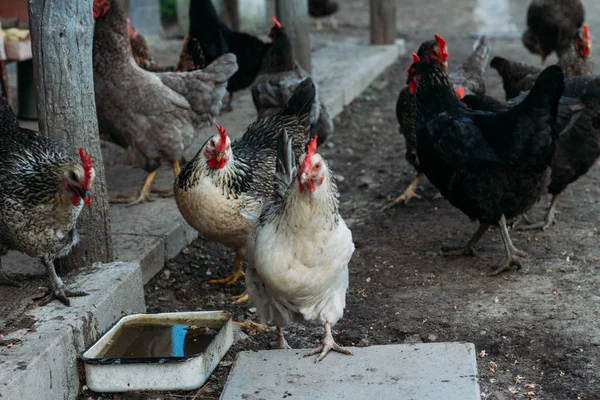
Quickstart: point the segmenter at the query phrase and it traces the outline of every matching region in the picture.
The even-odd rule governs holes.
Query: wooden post
[[[232,30],[236,31],[240,31],[240,20],[238,0],[224,0],[224,8],[226,12],[227,18],[226,24],[228,23]]]
[[[286,29],[291,39],[293,48],[294,56],[299,63],[301,67],[310,73],[312,69],[311,62],[311,53],[309,33],[307,27],[309,26],[308,7],[308,0],[276,0],[276,11],[277,17],[281,23]]]
[[[371,44],[377,45],[386,44],[391,44],[395,43],[396,33],[396,0],[370,0],[370,30]]]
[[[63,145],[73,154],[77,154],[77,148],[82,147],[91,157],[97,174],[92,188],[92,203],[85,207],[79,217],[77,227],[81,240],[68,257],[62,259],[57,264],[70,270],[76,267],[89,267],[95,262],[109,262],[113,260],[108,199],[103,162],[100,146],[94,91],[92,59],[92,50],[94,27],[92,11],[92,0],[29,0],[29,11],[34,71],[35,89],[40,129],[41,133],[54,139]]]

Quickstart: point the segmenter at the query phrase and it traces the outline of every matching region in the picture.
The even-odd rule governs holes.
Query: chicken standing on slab
[[[519,216],[531,208],[545,191],[550,177],[550,167],[555,150],[555,144],[558,134],[554,127],[557,116],[558,103],[564,87],[563,73],[559,67],[552,66],[543,71],[532,90],[522,102],[505,112],[493,113],[469,110],[457,97],[444,70],[432,63],[418,62],[410,66],[409,83],[414,96],[417,110],[417,153],[422,170],[433,185],[456,207],[472,219],[479,221],[480,227],[464,248],[447,249],[447,254],[475,254],[475,245],[491,225],[499,225],[505,249],[505,262],[491,274],[497,274],[513,266],[521,267],[526,254],[514,247],[507,230],[506,220]]]
[[[273,193],[273,175],[275,171],[277,140],[281,131],[285,130],[291,135],[296,157],[301,155],[309,134],[309,115],[315,94],[315,88],[312,80],[307,79],[299,86],[286,107],[276,115],[260,119],[250,124],[242,137],[231,143],[224,129],[218,127],[219,133],[208,140],[192,160],[185,166],[174,185],[175,197],[178,207],[185,220],[205,238],[219,242],[237,251],[232,273],[224,279],[218,279],[209,282],[231,285],[243,276],[242,263],[246,256],[246,244],[248,235],[254,221],[252,217],[260,212],[263,199]],[[247,295],[238,296],[238,302],[246,301]]]
[[[582,26],[585,20],[585,11],[581,0],[533,0],[528,8],[527,17],[527,30],[523,33],[522,41],[525,46],[530,52],[541,55],[541,67],[544,68],[546,59],[552,52],[556,52],[559,58],[569,49],[576,31]]]
[[[594,76],[584,76],[565,79],[565,90],[559,102],[557,119],[555,128],[559,133],[552,165],[551,181],[548,187],[548,191],[552,196],[551,204],[543,221],[526,225],[519,225],[518,230],[540,229],[545,230],[551,226],[554,222],[557,203],[561,194],[567,186],[589,171],[596,162],[600,156],[600,77]],[[502,102],[490,97],[466,96],[462,101],[473,109],[486,111],[499,112],[506,111],[518,104],[527,96],[527,92],[506,103]]]
[[[207,64],[229,52],[235,54],[240,69],[229,79],[227,87],[229,98],[222,111],[232,111],[233,93],[248,88],[254,81],[259,71],[264,56],[270,45],[251,35],[245,33],[233,31],[221,22],[211,0],[191,0],[189,12],[190,21],[189,36],[196,39],[200,42]]]
[[[396,106],[396,114],[399,125],[399,132],[405,137],[406,159],[417,171],[417,175],[401,195],[384,206],[383,211],[401,203],[406,203],[413,198],[422,198],[414,191],[424,175],[420,169],[416,154],[416,110],[412,95],[408,85],[400,91]],[[463,95],[476,93],[481,95],[485,94],[485,84],[482,75],[485,71],[490,53],[490,49],[485,36],[480,36],[473,45],[473,51],[466,61],[450,74],[450,81]],[[417,59],[436,63],[442,68],[448,68],[448,54],[446,40],[436,33],[434,39],[422,43],[416,54],[417,58],[413,57],[413,62]]]
[[[86,293],[71,290],[66,287],[55,271],[54,260],[69,254],[73,246],[78,243],[79,238],[75,225],[82,208],[91,201],[90,192],[95,175],[91,160],[83,149],[79,149],[79,157],[70,156],[54,142],[38,133],[27,129],[20,128],[16,117],[5,100],[0,97],[0,256],[4,256],[10,250],[16,250],[29,256],[39,258],[47,270],[50,286],[41,304],[46,304],[54,299],[58,299],[66,305],[70,305],[69,297],[86,295]],[[13,281],[3,272],[0,258],[0,283],[19,285]]]
[[[228,78],[237,70],[236,57],[232,54],[225,55],[211,63],[203,71],[152,73],[141,68],[133,61],[125,17],[118,1],[112,0],[94,0],[95,27],[93,49],[94,85],[100,136],[123,147],[131,147],[143,162],[143,167],[148,174],[144,185],[136,198],[116,198],[113,202],[125,202],[132,206],[149,200],[151,184],[163,160],[172,163],[175,175],[179,174],[179,161],[195,137],[199,129],[210,124],[220,112]]]
[[[330,0],[309,0],[308,9],[309,15],[314,18],[316,18],[317,24],[316,30],[322,30],[322,25],[321,18],[328,16],[333,29],[337,29],[337,22],[333,15],[337,12],[339,8],[339,4],[337,2]]]
[[[300,67],[293,55],[292,43],[285,29],[276,18],[273,18],[274,24],[271,29],[269,36],[272,40],[272,44],[264,57],[260,72],[252,86],[252,98],[258,114],[258,119],[278,113],[285,105],[297,87],[310,75]],[[317,87],[310,117],[311,129],[311,136],[319,136],[319,146],[329,138],[333,133],[334,128],[332,119],[325,104],[320,101]]]
[[[496,70],[501,77],[507,100],[517,97],[521,92],[529,90],[532,88],[538,75],[541,73],[542,69],[538,67],[528,65],[520,62],[507,60],[501,57],[494,57],[491,62],[490,66]],[[566,78],[574,76],[591,75],[594,69],[594,62],[591,55],[592,41],[587,24],[577,30],[573,44],[559,59],[558,64],[561,67]]]
[[[137,65],[147,71],[154,72],[186,72],[201,69],[205,67],[204,57],[199,42],[195,39],[186,36],[183,41],[179,59],[177,66],[169,66],[165,67],[157,65],[151,55],[149,47],[145,37],[131,26],[129,18],[127,18],[128,29],[133,57]]]
[[[339,213],[339,194],[327,162],[316,152],[317,138],[312,138],[305,153],[299,161],[300,168],[296,168],[296,162],[288,136],[284,129],[279,145],[274,194],[264,202],[260,215],[250,234],[248,242],[248,264],[246,283],[250,302],[256,306],[258,314],[263,321],[272,321],[278,328],[278,349],[290,349],[284,337],[282,328],[292,322],[317,322],[325,327],[325,335],[322,345],[309,352],[307,356],[319,354],[316,362],[321,361],[331,349],[344,354],[353,354],[334,342],[331,329],[343,315],[349,279],[348,264],[354,251],[352,234]]]

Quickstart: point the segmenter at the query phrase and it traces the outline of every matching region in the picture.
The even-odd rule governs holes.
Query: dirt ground
[[[336,137],[322,152],[338,174],[342,214],[352,230],[356,248],[350,267],[350,285],[345,316],[334,329],[337,342],[346,346],[364,346],[394,343],[461,341],[474,343],[477,349],[481,391],[488,399],[600,399],[600,330],[598,326],[600,303],[598,208],[600,169],[596,167],[586,176],[568,188],[559,206],[558,224],[546,232],[511,232],[515,245],[531,255],[525,271],[509,271],[495,278],[485,274],[501,261],[503,253],[499,232],[493,229],[480,243],[478,257],[445,257],[439,252],[442,245],[457,245],[467,240],[477,227],[445,200],[433,200],[435,189],[425,181],[418,189],[424,198],[384,212],[380,208],[388,200],[400,193],[413,177],[413,171],[404,159],[404,140],[397,134],[394,108],[397,92],[404,78],[406,56],[387,71],[336,119]],[[242,281],[228,288],[206,284],[206,280],[228,273],[234,255],[221,245],[198,239],[173,260],[145,287],[148,312],[218,309],[230,310],[236,319],[255,318],[251,304],[239,306],[232,303],[231,296],[243,292]],[[129,395],[125,398],[217,399],[236,354],[240,350],[271,349],[275,347],[275,335],[271,333],[252,335],[234,346],[201,393],[147,394]],[[320,327],[293,326],[285,331],[292,348],[308,348],[317,344],[323,334]],[[545,205],[545,199],[530,215],[541,218]]]

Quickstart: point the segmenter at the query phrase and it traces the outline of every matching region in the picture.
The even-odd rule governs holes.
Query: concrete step
[[[430,343],[426,344],[405,344],[350,348],[354,357],[331,352],[318,364],[314,363],[315,357],[303,357],[309,350],[277,350],[240,353],[230,374],[220,400],[278,400],[287,398],[295,400],[354,400],[372,399],[383,400],[412,400],[433,399],[456,400],[480,400],[475,349],[472,343]]]

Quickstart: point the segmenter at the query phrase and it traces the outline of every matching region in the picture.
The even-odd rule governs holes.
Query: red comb
[[[308,145],[307,146],[305,157],[303,161],[302,170],[305,171],[309,171],[311,167],[311,160],[312,156],[316,153],[317,147],[317,136],[314,136],[310,141]]]
[[[465,91],[463,87],[459,87],[455,89],[455,91],[459,99],[462,99],[464,97]]]
[[[84,170],[84,179],[82,183],[82,185],[85,189],[89,190],[90,183],[91,179],[92,161],[88,154],[81,148],[79,150],[79,154],[82,164],[82,166]]]
[[[110,3],[106,0],[94,0],[93,7],[93,15],[94,19],[96,19],[100,17],[103,17],[108,11],[110,7]]]
[[[280,28],[283,26],[281,24],[276,17],[272,17],[272,19],[275,25],[275,27]]]
[[[582,27],[583,33],[586,40],[589,40],[590,38],[589,29],[587,24],[584,24]]]
[[[221,126],[217,123],[215,123],[217,129],[220,135],[220,142],[217,151],[223,153],[225,152],[226,142],[227,141],[226,130]]]
[[[447,45],[445,39],[439,35],[434,33],[434,37],[440,50],[442,58],[442,61],[447,61],[448,57],[447,49]]]
[[[413,63],[418,62],[420,62],[421,61],[419,57],[416,53],[412,53],[412,59]]]

